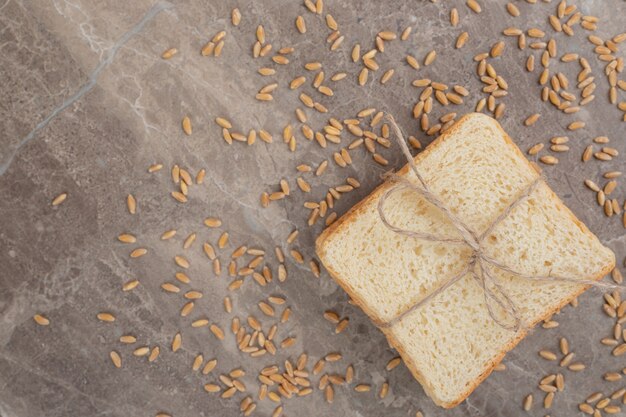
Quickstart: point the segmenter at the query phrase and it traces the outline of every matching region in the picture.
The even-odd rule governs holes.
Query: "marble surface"
[[[541,28],[557,41],[559,55],[572,51],[589,60],[597,84],[596,99],[575,115],[566,115],[539,99],[538,68],[533,74],[523,70],[527,55],[534,52],[539,66],[540,51],[518,50],[515,38],[507,38],[503,56],[490,61],[508,82],[510,94],[502,99],[507,109],[501,123],[523,150],[556,136],[568,135],[571,151],[556,155],[561,163],[544,169],[551,186],[573,211],[615,252],[621,268],[626,254],[626,239],[620,216],[606,217],[583,182],[586,177],[604,185],[603,172],[624,169],[623,155],[608,162],[580,162],[581,153],[595,136],[607,136],[622,155],[625,151],[623,113],[607,101],[609,85],[584,29],[575,24],[573,37],[552,31],[546,18],[556,10],[556,2],[531,4],[513,0],[522,14],[514,19],[506,13],[505,2],[481,0],[483,12],[475,15],[462,1],[326,1],[323,14],[332,13],[346,39],[336,52],[330,52],[324,18],[308,11],[300,1],[164,1],[3,0],[0,5],[0,304],[0,417],[112,416],[152,416],[162,411],[175,416],[240,416],[239,402],[249,393],[258,404],[254,415],[270,416],[277,404],[257,399],[259,369],[305,352],[310,356],[308,368],[329,352],[342,352],[342,360],[328,364],[323,372],[342,373],[353,363],[356,378],[350,386],[336,386],[334,402],[327,405],[321,391],[284,401],[284,415],[413,416],[419,409],[427,416],[523,416],[522,399],[531,392],[536,402],[528,415],[579,416],[577,405],[593,392],[611,393],[624,386],[623,381],[605,382],[602,375],[625,368],[624,358],[615,358],[599,340],[612,334],[615,321],[603,315],[601,294],[593,290],[581,297],[578,308],[566,307],[556,318],[560,327],[536,330],[503,360],[507,370],[493,373],[464,403],[449,412],[434,406],[403,365],[388,373],[384,367],[394,355],[384,338],[325,272],[316,279],[307,266],[314,255],[314,240],[324,225],[308,226],[304,201],[320,201],[329,189],[352,175],[362,186],[342,197],[334,207],[339,216],[381,182],[380,174],[403,163],[396,147],[378,149],[390,165],[381,168],[362,147],[351,152],[353,164],[344,169],[333,164],[334,143],[323,149],[301,136],[294,108],[305,108],[311,127],[319,131],[330,117],[351,118],[364,107],[393,111],[403,128],[426,144],[430,142],[410,113],[419,93],[410,83],[415,77],[466,86],[471,92],[464,104],[448,109],[435,105],[432,116],[472,111],[479,98],[484,97],[472,57],[491,48],[506,27]],[[294,346],[254,359],[240,352],[229,329],[232,316],[257,316],[266,330],[279,319],[263,317],[256,304],[271,295],[284,295],[292,313],[288,323],[280,324],[275,341],[295,336]],[[275,280],[263,288],[247,277],[241,290],[229,291],[226,267],[231,251],[242,244],[264,249]],[[384,54],[376,56],[381,67],[362,88],[355,78],[362,65],[350,61],[350,49],[358,41],[365,52],[373,46],[376,32],[389,29],[399,34],[408,25],[414,29],[408,41],[387,41]],[[624,30],[625,2],[616,0],[574,1],[582,12],[600,17],[597,35],[606,40]],[[179,316],[185,298],[160,290],[161,283],[174,280],[174,255],[184,255],[190,262],[191,285],[179,285],[205,293],[188,317]],[[202,385],[240,366],[248,392],[227,400],[205,392]],[[238,131],[265,129],[274,135],[274,143],[225,144],[214,118],[227,117]],[[175,163],[194,173],[206,168],[205,183],[191,186],[187,204],[176,203],[169,194],[176,189],[168,172]],[[263,24],[274,52],[283,46],[295,47],[288,66],[275,65],[269,58],[251,58],[257,24]],[[575,374],[537,356],[538,349],[558,350],[558,339],[565,336],[586,370]],[[310,85],[313,75],[302,67],[308,61],[321,61],[327,76],[344,70],[349,76],[340,82],[327,82],[335,91],[333,98],[320,95]],[[557,394],[551,411],[543,409],[538,382],[545,374],[563,372],[566,390]],[[229,231],[230,243],[220,252],[224,271],[216,278],[200,246],[205,240],[215,244],[222,231]],[[326,158],[330,163],[324,175],[302,174],[312,186],[311,194],[300,193],[295,183],[298,163],[318,164]],[[263,209],[259,201],[262,191],[274,192],[283,178],[290,182],[292,195]],[[198,51],[220,30],[227,31],[222,57],[202,57]],[[207,376],[190,369],[196,354],[218,359],[217,369]],[[438,52],[436,62],[415,72],[403,60],[409,52],[421,61],[432,48]],[[337,335],[322,313],[330,309],[351,320],[346,330]],[[330,109],[326,115],[304,107],[297,97],[304,90]],[[206,327],[191,328],[191,321],[205,317],[227,331],[221,342]],[[161,354],[154,363],[132,355],[134,347],[160,346]],[[282,142],[282,129],[289,122],[295,127],[298,145],[294,153]],[[278,283],[275,246],[286,251],[287,281]],[[271,102],[257,102],[255,92],[272,81],[280,84]],[[553,59],[550,68],[573,79],[581,67]],[[288,81],[304,73],[309,81],[299,90],[289,91]],[[220,230],[210,230],[201,223],[208,215],[222,218]],[[471,34],[467,46],[457,51],[452,45],[462,30]],[[137,235],[138,244],[120,244],[115,237],[125,231]],[[239,6],[243,17],[239,27],[230,25],[230,10]],[[130,192],[138,201],[137,214],[129,215],[125,200]],[[297,14],[306,18],[307,34],[299,34],[293,25]],[[139,338],[134,346],[123,346],[117,339],[128,332]],[[185,136],[180,122],[187,114],[193,122],[193,135]],[[123,366],[117,370],[108,358],[112,349],[122,354]],[[169,347],[177,331],[183,334],[182,348],[174,354]],[[460,25],[451,28],[448,18],[452,6],[459,9]],[[543,115],[533,127],[524,127],[523,120],[535,111]],[[99,322],[95,314],[105,311],[117,315],[114,323]],[[140,246],[148,249],[147,256],[130,260],[129,251]],[[276,67],[276,75],[264,78],[255,72],[262,66]],[[584,120],[586,128],[570,133],[565,127],[574,120]],[[37,326],[31,317],[38,312],[49,318],[50,326]],[[135,290],[123,293],[120,286],[133,278],[141,282]],[[233,299],[233,314],[225,313],[221,302],[227,294]],[[182,249],[184,237],[196,231],[197,241],[188,249]],[[63,191],[69,194],[63,205],[52,207],[51,200]],[[385,380],[389,382],[389,395],[381,401],[376,394]],[[175,238],[162,242],[159,235],[171,228],[179,230]],[[179,53],[169,60],[161,60],[161,52],[175,46]],[[355,383],[372,384],[372,393],[354,392]],[[300,265],[287,253],[296,247],[306,261]],[[384,86],[378,80],[389,67],[396,73]],[[612,195],[623,203],[625,190],[621,182]],[[164,169],[151,175],[146,169],[153,163],[163,163]],[[296,228],[301,232],[291,245],[285,239]],[[353,138],[344,133],[343,146]]]

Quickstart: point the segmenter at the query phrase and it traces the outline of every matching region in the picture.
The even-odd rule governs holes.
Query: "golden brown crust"
[[[390,329],[381,329],[387,338],[391,346],[398,351],[407,367],[437,405],[448,409],[454,407],[466,399],[476,388],[481,382],[489,376],[495,367],[504,358],[505,354],[514,348],[527,334],[535,325],[551,316],[588,289],[591,286],[580,286],[580,288],[564,298],[558,305],[533,321],[528,329],[520,330],[515,338],[502,348],[503,349],[488,362],[481,373],[463,393],[453,401],[445,403],[440,403],[431,395],[432,389],[419,371],[416,364],[410,356],[406,354],[402,346],[393,336]],[[333,279],[347,292],[355,303],[375,322],[383,321],[367,305],[365,301],[359,297],[356,291],[331,267],[327,266],[324,260],[326,256],[325,241],[344,227],[348,227],[355,217],[359,215],[367,201],[380,195],[392,185],[388,182],[384,182],[376,188],[365,198],[356,204],[338,220],[323,231],[316,241],[316,251],[320,259]],[[470,113],[460,118],[455,125],[430,144],[424,151],[417,155],[414,159],[417,164],[429,154],[436,147],[450,136],[467,118],[474,117],[477,113]],[[589,236],[597,239],[593,233],[580,221],[552,190],[548,187],[551,197],[557,206],[563,209],[583,232]],[[536,172],[534,167],[525,157],[521,151],[500,125],[495,123],[505,141],[518,156],[527,163],[530,170]],[[606,265],[597,275],[587,278],[597,281],[601,279],[615,267],[615,259],[613,255],[612,262]],[[409,168],[407,163],[403,168],[398,171],[398,175],[405,175]]]

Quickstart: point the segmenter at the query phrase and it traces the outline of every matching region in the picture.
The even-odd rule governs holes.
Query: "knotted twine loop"
[[[603,282],[551,275],[528,275],[517,271],[487,254],[483,246],[483,241],[513,210],[527,199],[542,181],[542,177],[538,176],[518,195],[486,229],[482,234],[478,235],[457,216],[432,192],[418,170],[400,129],[391,115],[386,113],[385,117],[394,131],[395,137],[412,171],[420,183],[416,185],[407,179],[393,174],[388,177],[397,184],[382,195],[378,203],[378,213],[383,224],[393,232],[412,238],[436,242],[466,245],[473,251],[467,264],[462,271],[445,281],[441,286],[387,322],[378,323],[378,327],[389,328],[409,314],[425,304],[470,273],[483,292],[487,309],[490,316],[496,323],[505,329],[518,332],[523,326],[522,319],[515,302],[493,274],[491,268],[499,269],[524,280],[538,282],[561,282],[592,286],[606,290],[615,289],[624,290],[623,286]],[[409,190],[417,193],[441,212],[459,232],[460,237],[445,236],[400,228],[390,223],[385,212],[385,203],[391,195],[403,190]],[[510,320],[501,319],[494,310],[496,304]]]

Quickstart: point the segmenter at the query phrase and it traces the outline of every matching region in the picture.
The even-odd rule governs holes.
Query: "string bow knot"
[[[539,282],[565,282],[597,287],[605,290],[612,289],[624,289],[624,287],[608,283],[551,275],[529,275],[519,272],[487,254],[483,243],[485,239],[513,210],[527,199],[543,180],[539,174],[502,212],[487,228],[484,232],[478,235],[445,205],[429,188],[419,172],[401,132],[393,117],[387,113],[386,118],[394,131],[396,140],[420,184],[414,184],[407,179],[394,174],[389,175],[390,179],[397,183],[382,195],[378,203],[378,213],[383,224],[393,232],[409,237],[429,241],[464,245],[470,248],[472,252],[463,270],[446,281],[438,288],[387,322],[378,323],[379,327],[390,327],[461,279],[469,273],[483,291],[486,307],[491,318],[499,325],[507,330],[518,331],[524,326],[517,306],[503,286],[493,274],[493,269],[498,269],[525,280]],[[402,190],[409,190],[417,193],[441,212],[458,231],[459,237],[446,236],[400,228],[390,223],[385,212],[385,203],[390,196]],[[504,317],[496,313],[495,306],[499,307]]]

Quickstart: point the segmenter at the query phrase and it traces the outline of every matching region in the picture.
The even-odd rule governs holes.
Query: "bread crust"
[[[455,407],[469,396],[503,359],[506,353],[513,349],[528,333],[535,325],[551,316],[588,289],[590,285],[584,285],[566,297],[556,306],[533,320],[528,328],[518,331],[514,339],[504,346],[501,351],[490,360],[479,375],[459,397],[449,402],[440,402],[432,395],[433,389],[423,377],[419,371],[416,363],[407,355],[402,346],[394,337],[390,329],[381,329],[387,338],[391,346],[398,351],[407,367],[437,405],[447,409]],[[392,184],[386,181],[377,187],[366,197],[355,205],[340,218],[322,232],[316,240],[316,252],[320,259],[331,276],[350,296],[355,303],[375,322],[383,322],[382,318],[377,315],[357,293],[348,282],[343,279],[338,272],[324,262],[326,255],[326,240],[344,227],[348,227],[360,213],[364,211],[364,205],[371,199],[380,197]],[[431,153],[434,148],[451,136],[468,119],[476,117],[489,117],[479,113],[469,113],[460,118],[452,127],[440,136],[413,159],[417,164]],[[593,238],[597,238],[574,214],[561,200],[550,187],[547,187],[551,197],[557,206],[561,207],[582,232]],[[495,124],[510,149],[524,160],[532,171],[536,172],[536,168],[528,161],[521,151],[496,120]],[[613,254],[612,261],[594,276],[585,278],[596,281],[600,280],[615,267],[615,258]],[[398,175],[407,175],[409,168],[408,163],[398,171]]]

